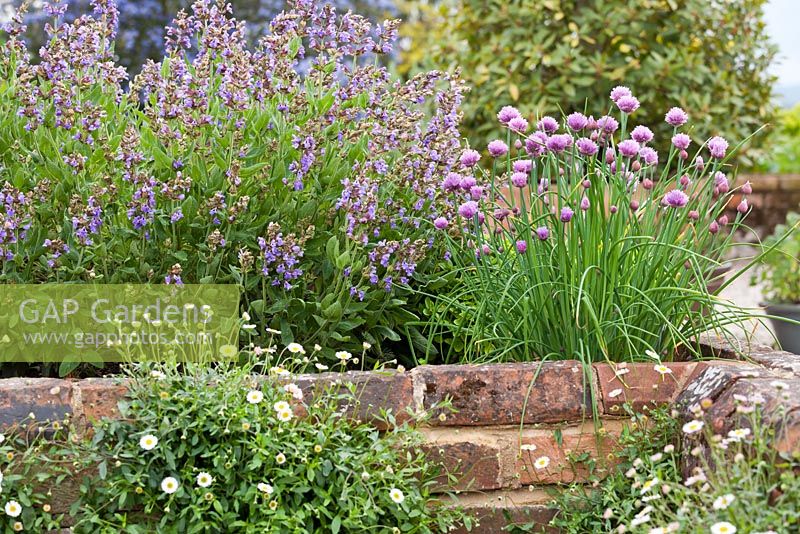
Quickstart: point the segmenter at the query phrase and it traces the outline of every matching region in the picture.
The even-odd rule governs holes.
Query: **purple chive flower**
[[[637,110],[640,106],[640,102],[635,97],[631,96],[621,96],[616,102],[618,108],[624,113],[628,114],[632,113]]]
[[[521,117],[515,117],[508,122],[508,127],[513,131],[517,133],[525,133],[528,128],[528,121]]]
[[[528,159],[524,159],[520,160],[513,161],[512,167],[515,172],[530,173],[531,169],[532,171],[533,164],[532,160]]]
[[[691,142],[691,138],[687,134],[679,133],[672,137],[672,144],[677,148],[682,150],[686,150],[689,146]]]
[[[511,177],[511,181],[512,185],[516,187],[521,188],[525,187],[528,183],[528,174],[521,172],[514,172]]]
[[[459,214],[463,217],[469,219],[473,218],[478,212],[478,206],[477,202],[473,201],[467,201],[459,207]]]
[[[451,172],[445,178],[442,185],[443,189],[447,192],[451,192],[457,190],[460,186],[462,179],[461,175]]]
[[[543,241],[547,240],[550,234],[549,229],[545,226],[541,226],[536,229],[536,233],[538,238],[542,241]]]
[[[566,206],[561,209],[560,218],[561,222],[566,223],[570,222],[574,214],[573,210],[570,207]]]
[[[546,144],[548,137],[544,132],[538,131],[532,134],[525,142],[525,150],[530,155],[536,157],[543,155],[546,151]]]
[[[608,115],[601,117],[597,120],[597,126],[604,132],[610,134],[614,133],[619,127],[619,122],[614,118]]]
[[[504,155],[508,153],[508,147],[504,141],[498,140],[494,140],[488,144],[487,148],[491,156],[496,158]]]
[[[575,143],[579,153],[585,156],[592,156],[598,153],[599,147],[595,142],[588,138],[579,138]]]
[[[727,215],[722,215],[718,220],[718,221],[721,226],[726,226],[728,223],[729,222],[728,217]]]
[[[622,86],[616,86],[611,90],[610,94],[610,98],[613,102],[617,103],[622,97],[628,97],[632,96],[632,92],[628,87]]]
[[[727,193],[729,190],[729,183],[728,178],[725,174],[721,172],[717,172],[714,176],[714,180],[715,186],[718,191],[723,194]]]
[[[719,229],[719,225],[716,221],[712,221],[710,225],[709,226],[709,233],[714,234],[718,233]]]
[[[552,134],[558,129],[559,125],[557,120],[552,117],[548,116],[543,116],[537,123],[537,129],[544,132],[548,134]]]
[[[581,200],[580,205],[580,209],[584,211],[588,210],[590,206],[590,202],[588,198],[589,197],[584,196]]]
[[[477,164],[481,157],[479,152],[475,150],[471,149],[467,149],[461,154],[460,161],[461,165],[468,168],[472,167]]]
[[[467,177],[462,177],[459,185],[462,190],[466,191],[470,191],[476,184],[476,179],[472,176],[465,176]]]
[[[665,115],[665,121],[669,124],[675,127],[683,126],[688,120],[688,114],[682,109],[678,107],[672,107]]]
[[[568,127],[574,131],[579,131],[584,129],[588,124],[588,118],[583,114],[578,112],[574,112],[567,117],[567,123]]]
[[[632,158],[638,154],[640,149],[640,145],[636,141],[629,139],[621,142],[617,147],[621,155],[628,158]]]
[[[712,157],[717,159],[721,159],[725,157],[728,147],[728,143],[724,138],[717,136],[711,138],[708,142],[708,148]]]
[[[631,133],[631,137],[636,141],[641,144],[645,144],[651,141],[654,137],[652,130],[645,126],[639,125],[634,128]]]
[[[480,186],[475,185],[471,187],[470,186],[469,191],[470,197],[474,200],[479,200],[483,195],[484,189]]]
[[[518,252],[518,253],[522,254],[526,252],[527,250],[527,242],[523,240],[520,240],[516,241],[516,248]]]
[[[567,134],[556,134],[549,137],[546,143],[547,149],[553,152],[557,153],[562,152],[567,148],[572,145],[573,139],[571,135]]]
[[[673,189],[666,193],[663,200],[665,205],[675,208],[681,208],[687,205],[689,199],[687,195],[682,191],[677,189]]]
[[[695,221],[699,219],[699,212],[696,210],[691,210],[690,212],[689,210],[688,217],[689,219]]]
[[[751,181],[746,181],[743,185],[741,189],[742,193],[747,195],[752,194],[752,186],[750,182]]]
[[[704,161],[702,157],[698,155],[695,160],[695,165],[696,169],[702,172],[704,170],[705,166]]]
[[[742,214],[748,213],[747,212],[749,208],[748,202],[746,198],[743,198],[737,207],[737,211]]]
[[[639,152],[640,156],[646,165],[654,165],[658,163],[658,154],[653,148],[649,147],[643,147]]]
[[[635,200],[631,200],[629,204],[630,209],[634,212],[638,210],[639,208],[639,202]]]
[[[437,217],[434,221],[434,225],[436,229],[441,230],[442,230],[448,227],[448,220],[444,217]]]
[[[520,112],[515,108],[511,106],[505,106],[498,112],[497,117],[501,124],[508,124],[512,119],[517,118],[521,116]]]

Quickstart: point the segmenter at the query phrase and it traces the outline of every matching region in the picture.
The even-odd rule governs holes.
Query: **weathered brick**
[[[566,427],[559,430],[534,430],[524,431],[520,439],[520,449],[516,459],[515,471],[518,475],[518,481],[520,485],[586,482],[592,474],[602,478],[613,465],[614,459],[610,454],[617,444],[622,426],[622,422],[607,422],[600,432],[596,431],[591,423],[575,427]],[[546,467],[537,468],[536,461],[545,457],[549,463]]]
[[[595,364],[594,366],[598,381],[598,394],[603,412],[608,415],[623,415],[622,406],[627,403],[636,411],[671,403],[683,389],[687,381],[699,364],[695,362],[678,362],[664,364],[671,372],[664,374],[656,371],[654,364],[644,363],[620,364]]]
[[[539,491],[532,492],[527,490],[492,492],[481,494],[461,494],[458,500],[464,515],[474,519],[472,530],[468,531],[463,525],[453,532],[460,534],[470,533],[491,534],[504,534],[510,531],[509,525],[524,526],[531,525],[531,529],[525,528],[525,532],[556,534],[558,530],[548,525],[557,512],[552,508],[546,505],[551,499],[545,492]]]
[[[67,416],[72,414],[72,385],[69,381],[51,378],[13,378],[0,380],[0,428],[8,427],[17,424],[62,420]],[[34,414],[34,421],[30,419],[29,414]]]
[[[704,399],[715,400],[724,391],[739,379],[764,377],[777,378],[775,374],[768,369],[741,362],[711,361],[699,363],[674,403],[675,407],[685,412],[686,409],[698,404]]]
[[[349,383],[355,387],[351,401],[343,401],[343,407],[351,417],[371,422],[383,430],[388,426],[381,415],[381,411],[390,411],[398,424],[410,420],[409,409],[415,411],[411,373],[391,371],[383,372],[366,372],[356,371],[344,373],[324,373],[316,375],[302,375],[293,377],[291,381],[299,386],[303,391],[306,404],[317,394],[332,389],[345,394]]]
[[[440,410],[447,417],[441,421],[435,418],[430,424],[442,426],[507,425],[579,421],[591,415],[591,405],[588,399],[589,388],[585,387],[583,369],[578,361],[561,361],[511,364],[422,366],[413,370],[425,409],[431,409],[435,405],[449,398],[456,413]]]
[[[123,400],[128,392],[128,386],[126,382],[120,379],[110,378],[88,378],[78,382],[74,385],[79,391],[83,416],[86,422],[91,423],[104,418],[120,418],[118,403]]]
[[[800,355],[784,351],[769,350],[764,352],[754,352],[748,356],[752,361],[770,369],[786,372],[796,376],[800,376]]]
[[[422,447],[429,459],[436,463],[441,470],[441,474],[437,479],[440,489],[452,489],[472,491],[482,491],[502,488],[500,461],[500,451],[497,445],[482,444],[469,441],[462,441],[449,443],[427,443]]]

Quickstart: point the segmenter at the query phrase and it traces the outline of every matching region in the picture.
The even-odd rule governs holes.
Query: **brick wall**
[[[737,184],[742,184],[746,180],[750,180],[753,186],[753,193],[748,196],[748,202],[754,208],[747,220],[748,225],[756,229],[759,236],[763,238],[771,232],[777,224],[782,223],[789,211],[800,209],[800,174],[770,175],[748,175],[742,174],[737,179]],[[729,205],[733,215],[740,200],[739,195],[735,195]]]
[[[587,453],[598,461],[600,472],[612,468],[607,459],[628,419],[621,414],[624,402],[638,410],[667,403],[679,407],[688,419],[688,408],[706,398],[716,401],[710,413],[713,427],[721,432],[734,423],[735,394],[761,391],[767,400],[766,418],[780,406],[796,424],[779,430],[778,445],[782,450],[800,450],[800,356],[761,347],[750,347],[751,364],[735,361],[735,353],[728,347],[706,342],[706,353],[723,360],[669,363],[671,374],[661,375],[649,364],[595,364],[587,374],[578,361],[484,365],[423,366],[406,372],[377,373],[359,372],[302,376],[293,380],[309,395],[334,380],[357,383],[360,399],[348,407],[351,416],[368,419],[381,407],[399,414],[426,409],[449,397],[458,412],[436,414],[422,431],[426,437],[428,454],[458,478],[458,498],[466,511],[480,520],[480,534],[500,533],[507,520],[539,523],[543,529],[555,511],[548,507],[548,489],[557,484],[586,481],[588,468],[568,460],[573,454]],[[74,381],[54,379],[0,379],[0,428],[24,422],[52,420],[71,416],[78,431],[86,431],[97,418],[118,416],[117,403],[126,393],[125,384],[115,379],[89,379]],[[769,383],[777,379],[785,381],[791,394],[779,399]],[[66,509],[71,491],[62,486],[59,493],[66,499],[52,505]],[[543,456],[551,459],[548,467],[537,469],[534,462]],[[603,431],[598,435],[593,421],[595,414]],[[593,402],[587,386],[592,385],[597,393]]]

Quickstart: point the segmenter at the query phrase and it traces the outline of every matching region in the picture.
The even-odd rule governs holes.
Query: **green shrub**
[[[465,99],[463,128],[474,144],[483,147],[491,131],[492,118],[502,104],[520,105],[529,112],[528,119],[565,109],[582,109],[588,99],[588,112],[598,117],[609,110],[602,99],[613,86],[623,83],[637,88],[637,93],[647,111],[636,118],[646,124],[658,124],[668,108],[676,104],[689,111],[696,125],[692,135],[699,142],[715,134],[741,140],[772,118],[771,90],[775,78],[767,70],[777,50],[769,43],[762,14],[763,0],[727,2],[656,0],[561,0],[489,2],[482,0],[444,0],[440,2],[422,1],[400,4],[403,14],[423,14],[416,18],[423,29],[408,28],[403,30],[412,40],[404,57],[413,64],[402,67],[413,72],[421,67],[458,68],[472,89]],[[662,125],[656,133],[663,139],[670,129]]]
[[[785,223],[777,226],[772,234],[764,241],[764,245],[768,250],[763,259],[758,273],[754,276],[752,281],[761,283],[764,297],[768,302],[777,303],[800,303],[800,234],[796,230],[800,223],[800,214],[791,211],[787,216]]]
[[[764,153],[758,160],[754,168],[757,171],[771,173],[800,173],[800,103],[793,108],[782,110],[777,118],[775,131],[770,140],[769,150]]]

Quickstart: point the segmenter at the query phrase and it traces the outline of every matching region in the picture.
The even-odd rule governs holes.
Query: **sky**
[[[768,31],[772,39],[779,48],[779,61],[773,66],[773,71],[778,77],[777,93],[783,93],[785,105],[800,101],[800,27],[800,0],[769,0],[765,8],[765,14]]]

